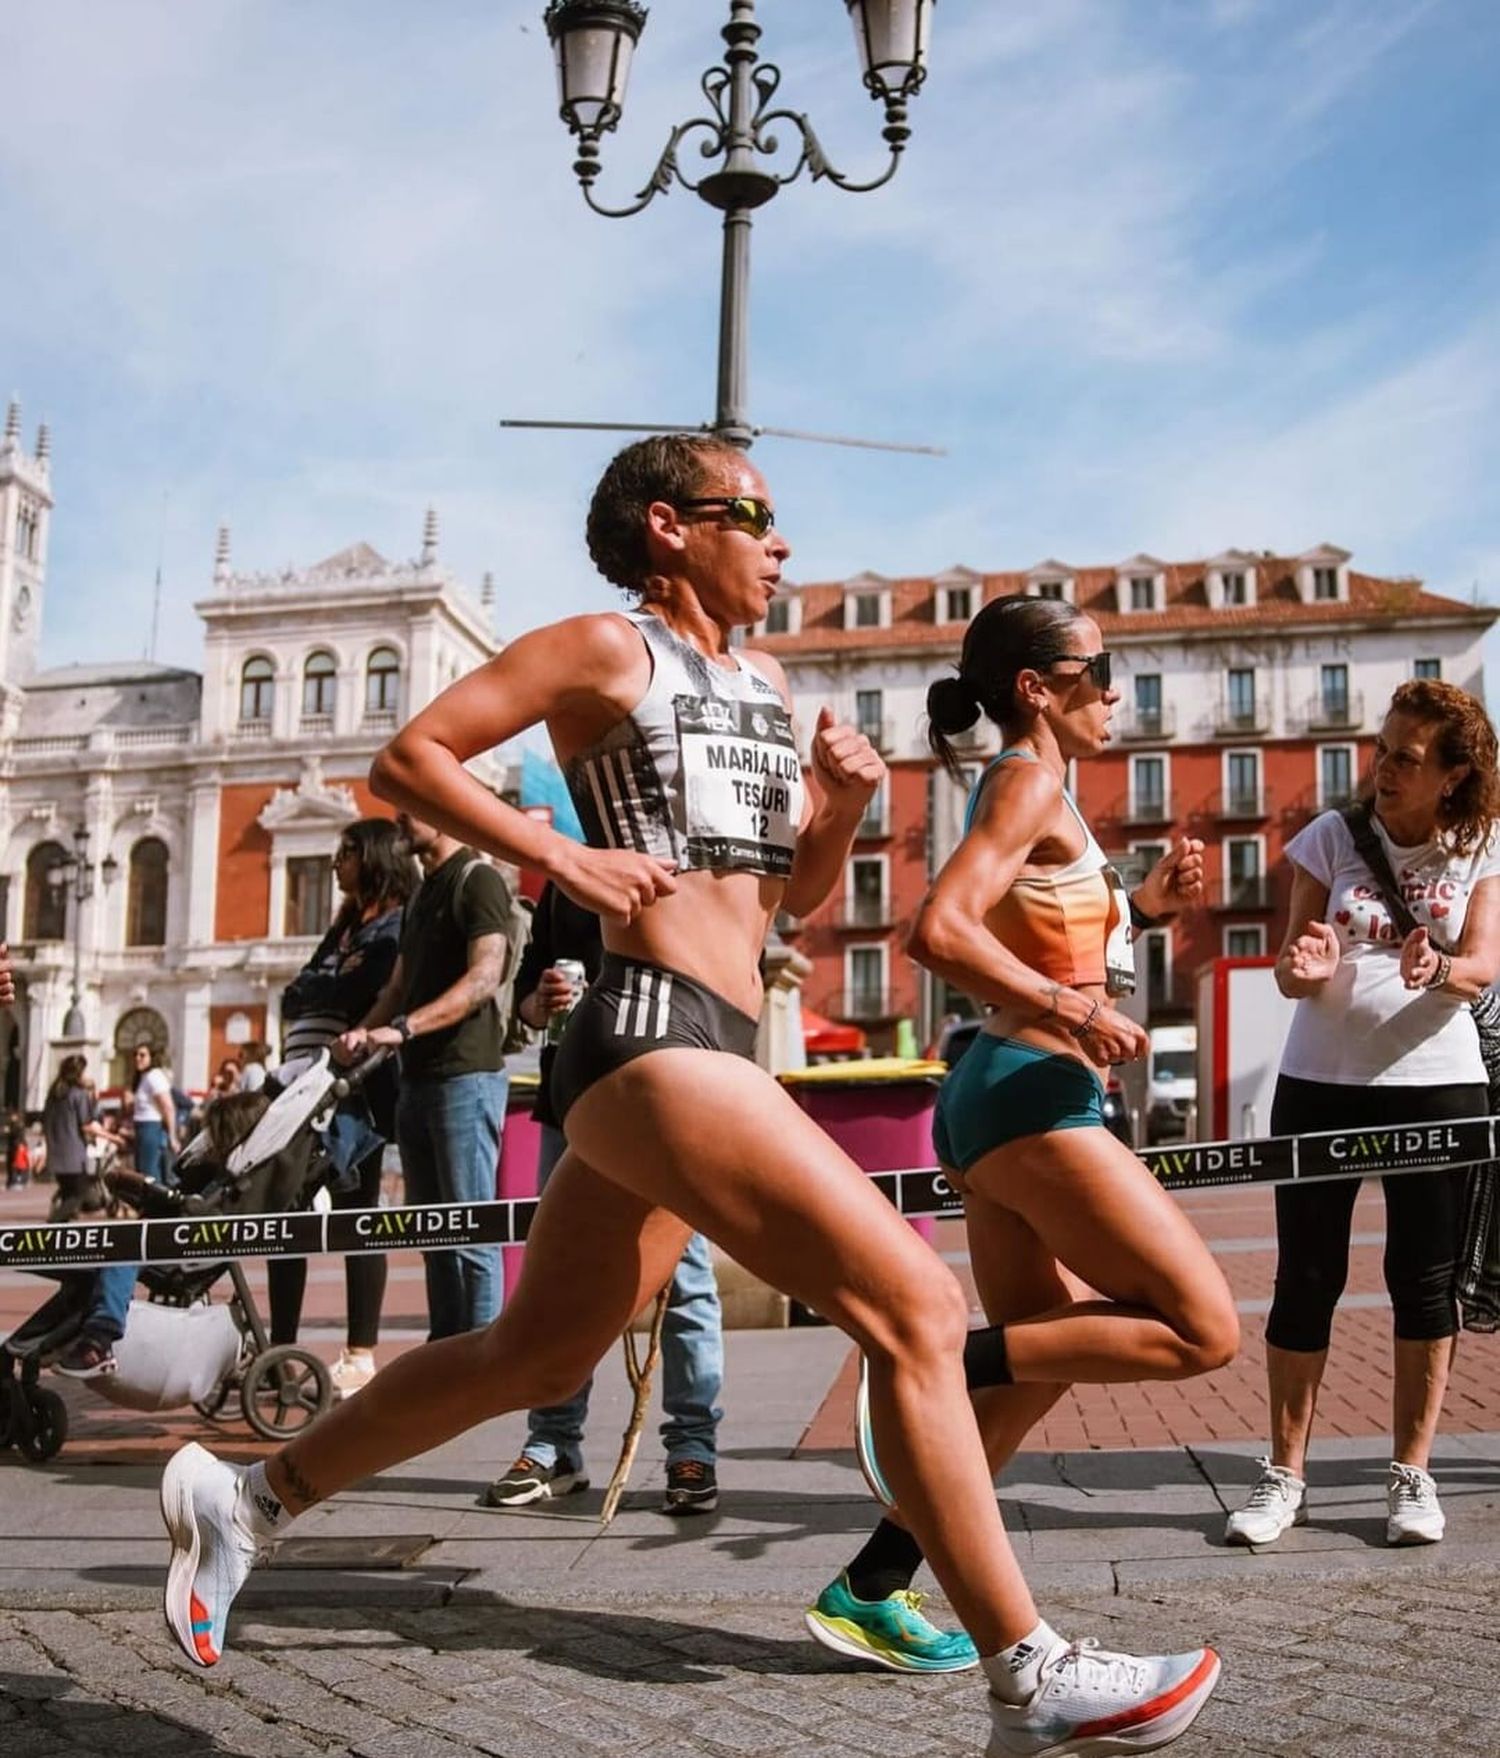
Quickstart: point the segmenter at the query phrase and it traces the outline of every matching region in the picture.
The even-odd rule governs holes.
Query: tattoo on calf
[[[300,1503],[306,1508],[320,1501],[324,1498],[314,1489],[292,1459],[283,1454],[280,1462],[287,1486]]]

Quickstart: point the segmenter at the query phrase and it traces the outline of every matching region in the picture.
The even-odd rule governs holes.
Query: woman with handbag
[[[1487,1114],[1486,1066],[1469,1004],[1483,995],[1500,970],[1500,783],[1495,732],[1479,700],[1449,683],[1420,679],[1397,688],[1377,741],[1371,781],[1359,806],[1321,814],[1286,846],[1294,871],[1288,934],[1275,966],[1278,987],[1298,1003],[1282,1058],[1270,1125],[1275,1135],[1432,1123]],[[1384,1177],[1387,1229],[1384,1269],[1394,1317],[1393,1454],[1387,1478],[1388,1544],[1438,1542],[1445,1524],[1429,1465],[1458,1330],[1454,1285],[1464,1212],[1465,1177],[1447,1168]],[[1357,1178],[1283,1185],[1276,1189],[1278,1267],[1266,1334],[1272,1450],[1245,1506],[1228,1517],[1227,1542],[1269,1545],[1306,1514],[1305,1457],[1329,1346],[1333,1312],[1345,1285]]]

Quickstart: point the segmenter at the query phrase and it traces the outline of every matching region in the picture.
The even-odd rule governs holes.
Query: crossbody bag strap
[[[1394,923],[1404,938],[1419,926],[1410,908],[1401,896],[1388,856],[1375,831],[1370,808],[1366,803],[1345,807],[1342,813],[1357,851],[1361,855],[1375,880]]]

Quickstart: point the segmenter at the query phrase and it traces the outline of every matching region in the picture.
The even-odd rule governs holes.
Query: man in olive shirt
[[[401,1077],[395,1125],[409,1202],[420,1204],[493,1200],[508,1086],[503,1057],[504,1028],[493,999],[504,978],[512,900],[502,874],[460,841],[402,812],[396,821],[423,870],[424,880],[404,911],[398,957],[389,980],[364,1020],[339,1040],[339,1059],[354,1059],[380,1044],[400,1050]],[[499,1248],[473,1246],[424,1253],[431,1340],[486,1326],[500,1311],[502,1288]]]

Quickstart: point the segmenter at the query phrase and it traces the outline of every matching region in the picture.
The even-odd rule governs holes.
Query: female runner
[[[957,778],[962,778],[949,739],[987,713],[1005,741],[971,797],[965,835],[926,897],[909,941],[915,959],[988,1007],[986,1025],[942,1087],[933,1131],[939,1160],[963,1200],[973,1274],[991,1328],[970,1333],[964,1358],[990,1465],[997,1473],[1069,1384],[1184,1378],[1224,1366],[1238,1349],[1238,1319],[1229,1287],[1200,1236],[1140,1161],[1104,1125],[1100,1069],[1144,1054],[1147,1034],[1113,1004],[1135,985],[1130,925],[1149,926],[1202,891],[1202,842],[1185,838],[1161,860],[1130,899],[1063,785],[1067,763],[1096,755],[1106,743],[1115,693],[1097,624],[1065,602],[1015,596],[990,601],[966,629],[958,676],[933,683],[928,694],[931,748]],[[919,1529],[888,1518],[806,1614],[818,1641],[902,1671],[959,1671],[976,1658],[967,1639],[932,1627],[908,1589],[923,1555]],[[868,1420],[862,1388],[857,1440],[868,1479],[888,1504],[900,1499]]]
[[[554,1067],[553,1093],[569,1146],[535,1215],[520,1289],[491,1327],[412,1350],[264,1464],[240,1472],[190,1444],[168,1464],[161,1500],[173,1547],[166,1597],[167,1622],[189,1658],[208,1666],[219,1658],[229,1606],[262,1546],[308,1506],[497,1414],[564,1401],[672,1272],[692,1231],[703,1231],[750,1270],[840,1324],[870,1357],[873,1418],[891,1482],[958,1613],[986,1660],[997,1753],[1089,1753],[1095,1724],[1129,1727],[1133,1750],[1166,1743],[1198,1712],[1218,1674],[1211,1650],[1139,1660],[1061,1641],[1039,1618],[1002,1528],[962,1369],[966,1303],[957,1282],[854,1165],[750,1058],[761,999],[757,961],[775,909],[812,910],[833,885],[883,766],[865,739],[822,710],[811,744],[816,797],[806,800],[781,673],[768,656],[735,654],[730,633],[764,618],[787,556],[762,476],[744,455],[713,439],[670,435],[627,446],[601,478],[587,520],[590,554],[638,608],[571,619],[525,636],[425,709],[378,757],[371,780],[381,796],[475,845],[539,870],[604,921],[606,964],[570,1022]],[[590,838],[582,847],[502,803],[465,771],[465,760],[545,723]]]

